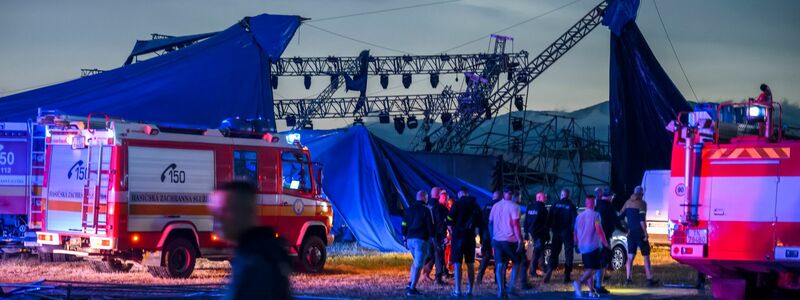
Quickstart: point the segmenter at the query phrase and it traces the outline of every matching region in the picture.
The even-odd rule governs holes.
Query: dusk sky
[[[293,14],[316,19],[439,1],[338,0],[268,1],[218,0],[114,1],[104,0],[53,1],[0,0],[0,95],[6,95],[28,88],[79,78],[81,68],[111,69],[122,65],[136,39],[148,39],[151,33],[182,35],[223,30],[243,17],[262,13]],[[757,96],[759,83],[766,82],[771,86],[776,98],[800,104],[800,17],[800,1],[779,0],[659,0],[658,4],[680,59],[698,97],[704,100],[742,99]],[[485,38],[448,52],[453,53],[486,52],[489,44],[488,35],[498,30],[572,2],[572,0],[464,0],[438,5],[309,23],[315,26],[384,47],[415,54],[435,54],[474,39]],[[606,100],[608,96],[609,30],[601,26],[531,85],[529,109],[551,109],[572,110]],[[526,50],[534,56],[600,1],[582,0],[523,25],[497,33],[514,36],[514,51]],[[357,55],[362,49],[371,49],[373,55],[396,55],[401,53],[362,44],[304,25],[299,29],[283,57],[300,56]],[[655,54],[672,79],[688,99],[694,99],[666,38],[652,0],[642,0],[637,21]],[[378,84],[371,82],[368,94],[434,93],[426,78],[421,78],[410,90],[398,89],[383,91]],[[284,80],[276,93],[276,97],[313,97],[317,91],[305,91],[300,81]],[[442,84],[452,84],[458,89],[463,81],[453,82],[453,78],[442,78]],[[322,88],[328,79],[320,77],[314,83],[314,88]],[[391,86],[399,85],[399,78],[392,78]]]

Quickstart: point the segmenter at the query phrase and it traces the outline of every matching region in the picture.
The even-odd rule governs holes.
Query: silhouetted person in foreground
[[[214,230],[226,240],[236,245],[235,255],[231,262],[232,272],[228,291],[223,299],[291,299],[289,276],[291,272],[291,264],[283,242],[276,237],[272,228],[257,226],[257,217],[256,188],[253,184],[243,181],[233,181],[219,186],[209,196],[209,209],[215,218]]]

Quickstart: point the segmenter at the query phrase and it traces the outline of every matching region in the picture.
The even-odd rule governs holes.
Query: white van
[[[668,202],[673,192],[670,186],[671,170],[649,170],[644,173],[642,181],[642,186],[644,189],[644,199],[647,203],[647,213],[646,217],[647,223],[647,230],[651,244],[669,244],[669,235]]]

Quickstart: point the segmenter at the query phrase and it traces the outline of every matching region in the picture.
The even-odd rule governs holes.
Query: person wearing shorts
[[[475,275],[474,268],[476,241],[476,232],[482,225],[483,219],[480,208],[475,198],[469,195],[468,189],[462,187],[458,194],[460,198],[452,206],[446,218],[446,223],[452,239],[451,244],[451,249],[450,262],[454,264],[454,292],[451,294],[456,297],[461,297],[461,268],[462,264],[466,264],[468,277],[467,295],[471,296],[473,291]]]
[[[650,248],[646,226],[646,219],[647,205],[643,198],[644,189],[640,186],[634,187],[634,192],[630,199],[626,201],[621,211],[621,215],[626,219],[628,230],[628,235],[627,239],[628,247],[628,259],[626,263],[626,284],[632,284],[632,265],[638,248],[643,256],[646,276],[648,287],[657,286],[658,280],[653,279],[650,257]]]
[[[584,267],[584,272],[580,279],[573,282],[573,286],[576,297],[582,297],[581,286],[584,282],[589,286],[589,297],[596,297],[598,294],[593,282],[595,272],[602,267],[603,253],[604,249],[610,247],[606,238],[602,227],[600,214],[594,210],[595,204],[595,197],[590,195],[585,198],[586,209],[578,215],[575,222],[574,235],[574,240],[582,256]]]

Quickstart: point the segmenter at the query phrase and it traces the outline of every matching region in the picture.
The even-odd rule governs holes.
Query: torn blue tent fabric
[[[620,35],[624,26],[631,21],[635,21],[640,3],[640,0],[608,0],[609,4],[606,9],[602,20],[602,24],[609,27],[612,33],[618,36]]]
[[[149,122],[181,124],[204,127],[216,127],[225,118],[239,116],[244,118],[262,116],[274,128],[273,106],[270,89],[268,59],[279,57],[300,23],[300,17],[264,14],[246,19],[199,43],[141,62],[80,79],[5,97],[0,99],[0,120],[23,121],[36,116],[38,108],[61,111],[73,115],[87,115],[95,111],[130,120],[145,120]]]
[[[415,201],[415,193],[419,190],[429,191],[432,186],[442,186],[454,196],[459,187],[466,186],[481,204],[488,202],[490,198],[489,193],[456,178],[443,175],[425,166],[407,153],[372,135],[362,126],[356,126],[345,130],[327,131],[299,131],[303,144],[311,150],[313,160],[324,164],[323,190],[333,204],[335,214],[342,219],[362,246],[382,251],[406,251],[400,242],[400,230],[392,221],[402,215],[402,211],[411,201]]]
[[[629,22],[624,28],[620,36],[611,35],[610,68],[610,147],[612,159],[611,175],[612,189],[616,194],[627,195],[618,199],[623,202],[641,182],[645,170],[656,169],[670,169],[672,136],[664,127],[671,121],[676,119],[679,112],[692,110],[688,103],[657,61],[635,22]]]
[[[212,32],[210,33],[196,34],[192,35],[148,40],[137,40],[131,53],[126,60],[124,64],[125,65],[131,64],[136,56],[164,50],[167,51],[173,51],[191,44],[199,40],[201,40],[217,34],[217,32]]]

